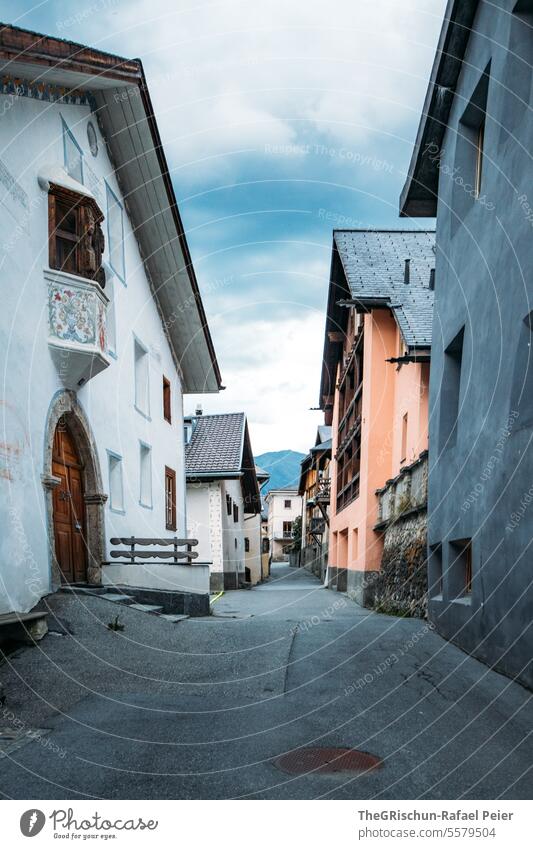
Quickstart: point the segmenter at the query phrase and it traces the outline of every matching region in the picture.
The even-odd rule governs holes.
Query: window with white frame
[[[111,268],[123,283],[125,280],[124,237],[124,218],[122,205],[117,197],[106,182],[107,206],[107,215],[109,258]]]
[[[83,153],[63,118],[62,119],[63,151],[64,153],[64,166],[66,171],[72,178],[83,184]]]
[[[152,508],[152,454],[151,447],[141,441],[140,446],[140,504],[145,507]]]
[[[149,352],[141,342],[136,338],[134,338],[134,362],[135,384],[135,406],[138,411],[148,418],[150,414],[149,393]]]
[[[111,510],[120,512],[124,512],[123,476],[122,467],[122,457],[112,452],[108,451],[109,481],[109,505]]]

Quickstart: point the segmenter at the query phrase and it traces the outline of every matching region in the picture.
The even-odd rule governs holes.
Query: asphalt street
[[[0,669],[7,701],[0,709],[0,729],[17,728],[17,737],[1,745],[0,792],[7,798],[54,799],[98,798],[121,799],[148,798],[404,799],[531,798],[533,759],[533,694],[442,640],[423,620],[395,618],[363,610],[345,596],[326,589],[309,573],[283,565],[273,567],[272,579],[257,588],[226,593],[213,604],[214,616],[175,623],[95,597],[58,594],[50,598],[49,634],[38,644],[12,653]],[[380,768],[360,774],[352,772],[289,774],[275,761],[298,747],[352,747],[383,759]],[[125,630],[113,632],[106,626],[119,612]]]

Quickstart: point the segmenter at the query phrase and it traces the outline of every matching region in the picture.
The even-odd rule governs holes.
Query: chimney
[[[196,407],[195,415],[198,417],[203,415],[203,410],[201,404],[198,404]]]
[[[410,259],[405,259],[404,276],[404,283],[409,285],[410,281]]]
[[[435,268],[430,269],[429,288],[432,292],[433,291],[435,287]]]

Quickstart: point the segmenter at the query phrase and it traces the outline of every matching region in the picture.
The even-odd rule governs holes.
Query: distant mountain
[[[262,494],[266,494],[269,490],[290,487],[298,488],[300,473],[300,464],[306,455],[302,453],[289,450],[283,450],[275,452],[267,452],[255,457],[256,464],[270,474],[270,479],[266,485],[261,489]]]

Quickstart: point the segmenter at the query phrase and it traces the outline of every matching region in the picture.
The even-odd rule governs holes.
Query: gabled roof
[[[185,449],[185,459],[187,476],[191,475],[228,473],[229,476],[239,475],[242,470],[244,435],[245,437],[246,419],[244,413],[233,413],[229,414],[203,415],[190,418],[193,423],[193,430],[191,438]]]
[[[188,481],[220,479],[243,479],[244,513],[260,513],[261,504],[257,477],[245,413],[224,414],[204,415],[185,418],[185,422],[191,422],[193,426],[190,440],[185,447],[185,459],[186,477]]]
[[[448,0],[433,66],[407,178],[400,199],[400,216],[435,217],[437,213],[437,203],[439,176],[439,163],[438,156],[448,121],[456,87],[474,19],[480,0]]]
[[[436,233],[432,230],[334,230],[320,394],[320,407],[329,410],[334,388],[337,361],[341,343],[339,339],[345,331],[348,311],[338,302],[352,301],[362,309],[387,308],[391,310],[399,327],[406,346],[411,352],[428,349],[431,345],[432,321],[434,292],[429,288],[431,272],[435,265],[434,245]],[[405,262],[410,259],[409,283],[404,282]]]
[[[12,26],[0,24],[0,69],[3,74],[43,86],[60,86],[63,90],[62,97],[80,94],[91,106],[103,133],[140,250],[144,264],[176,365],[182,376],[184,392],[217,392],[221,387],[221,377],[174,192],[141,61],[125,59],[72,42],[39,34]]]
[[[434,293],[429,287],[431,269],[435,268],[435,231],[368,231],[351,230],[334,232],[334,239],[353,300],[382,299],[388,303],[400,328],[405,344],[409,347],[430,347],[431,339]],[[404,283],[405,259],[410,259],[410,283]]]

